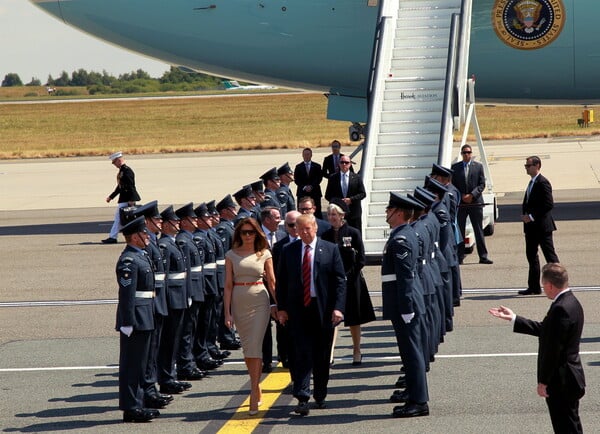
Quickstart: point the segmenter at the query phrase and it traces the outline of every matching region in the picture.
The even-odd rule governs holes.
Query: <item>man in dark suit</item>
[[[453,164],[451,168],[453,172],[452,182],[460,192],[461,198],[457,215],[459,228],[464,240],[465,234],[465,229],[467,216],[469,217],[472,225],[476,241],[477,250],[480,264],[492,264],[493,262],[488,257],[483,230],[483,212],[484,202],[482,194],[486,184],[483,166],[479,163],[472,160],[472,148],[467,143],[461,147],[461,153],[463,161]],[[461,242],[458,251],[459,261],[462,261],[464,257],[464,242]]]
[[[148,257],[143,250],[149,243],[149,238],[143,216],[140,216],[123,227],[122,231],[127,244],[116,265],[116,274],[119,291],[116,321],[116,329],[120,334],[119,379],[119,407],[123,412],[123,422],[146,422],[158,416],[159,412],[155,410],[144,408],[144,392],[142,384],[148,365],[153,330],[155,326],[154,319],[153,299],[155,294],[155,283],[153,267]]]
[[[362,211],[361,202],[366,196],[364,184],[358,175],[350,171],[352,163],[348,156],[341,156],[339,164],[340,169],[338,173],[335,173],[330,176],[326,189],[325,198],[330,201],[335,198],[340,198],[349,208],[349,212],[345,217],[347,224],[361,231],[362,229]]]
[[[538,395],[546,399],[555,433],[582,433],[583,431],[578,412],[579,401],[585,392],[585,377],[579,354],[579,347],[584,321],[584,313],[580,303],[568,287],[568,275],[566,269],[558,263],[549,263],[544,266],[542,273],[542,285],[546,296],[552,300],[550,309],[542,322],[534,321],[515,315],[512,310],[503,306],[488,310],[493,316],[510,321],[514,324],[514,332],[539,336],[539,348],[537,364]]]
[[[345,155],[341,151],[341,143],[337,140],[333,140],[331,143],[331,147],[332,153],[324,158],[323,165],[322,164],[323,178],[328,179],[335,173],[339,172],[340,168],[339,164],[340,158]],[[353,171],[352,166],[349,170]]]
[[[321,189],[320,184],[323,178],[321,166],[317,163],[311,161],[312,157],[312,150],[309,148],[305,148],[302,153],[303,161],[296,166],[294,172],[294,181],[297,186],[297,190],[296,195],[298,199],[307,196],[313,198],[316,207],[315,214],[317,218],[322,218],[321,205],[322,192]]]
[[[553,241],[553,232],[557,229],[551,213],[553,206],[552,186],[544,176],[540,174],[541,164],[540,157],[532,156],[526,159],[525,168],[527,173],[531,178],[525,193],[522,206],[522,220],[524,224],[524,228],[526,247],[526,256],[529,264],[528,283],[527,290],[519,291],[520,295],[540,294],[541,290],[539,285],[540,277],[540,265],[538,255],[538,247],[541,248],[547,263],[558,263],[559,259],[555,251]]]
[[[105,200],[108,203],[117,196],[119,196],[117,209],[115,213],[114,221],[109,234],[108,238],[101,240],[105,244],[112,244],[117,243],[117,237],[118,233],[121,228],[120,214],[120,210],[126,207],[135,205],[135,202],[141,199],[136,189],[134,172],[130,167],[126,165],[122,152],[117,152],[109,156],[112,163],[119,171],[117,177],[117,185],[115,189]]]
[[[308,214],[299,216],[295,221],[300,239],[287,244],[283,249],[277,271],[277,285],[278,319],[281,324],[288,325],[293,351],[294,363],[292,364],[293,394],[299,401],[294,411],[300,415],[307,415],[309,411],[308,402],[310,395],[310,377],[313,373],[315,408],[324,408],[329,378],[329,364],[334,328],[342,321],[346,294],[346,279],[340,253],[336,245],[318,238],[316,221],[314,216]]]
[[[317,224],[317,236],[321,237],[324,232],[331,228],[331,224],[326,220],[318,218],[315,214],[316,210],[314,199],[308,196],[305,196],[298,199],[298,211],[302,214],[310,214],[315,215],[315,220]]]

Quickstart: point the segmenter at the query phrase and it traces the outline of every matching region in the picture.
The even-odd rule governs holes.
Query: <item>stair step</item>
[[[383,190],[379,191],[372,191],[370,195],[370,200],[378,202],[383,201],[387,204],[389,200],[389,194],[390,190]],[[424,182],[424,178],[420,182],[414,185],[409,188],[403,189],[398,189],[392,190],[400,194],[412,193],[417,185],[422,186]]]
[[[416,101],[412,99],[406,98],[404,99],[383,100],[383,104],[382,111],[395,111],[406,110],[423,111],[427,110],[432,111],[437,110],[441,111],[443,106],[443,100]]]
[[[433,154],[437,155],[439,151],[439,147],[438,143],[439,139],[439,133],[436,140],[437,141],[419,142],[415,141],[414,138],[408,137],[406,141],[402,142],[400,141],[392,143],[380,143],[377,147],[375,155],[379,157],[390,156],[401,154],[416,154],[429,155]]]
[[[374,240],[364,241],[365,249],[365,254],[368,256],[379,257],[381,256],[387,240],[380,239],[382,240]]]
[[[428,80],[410,81],[404,80],[397,78],[387,78],[385,81],[385,87],[386,91],[391,90],[418,91],[444,89],[445,87],[445,81],[441,79],[433,80]]]
[[[384,92],[384,101],[412,101],[419,102],[438,101],[443,102],[445,89],[421,89],[417,90],[389,89]]]
[[[396,28],[395,35],[395,39],[408,37],[425,36],[434,36],[446,39],[446,43],[448,43],[450,32],[450,20],[446,26],[429,26],[427,25],[417,26]]]
[[[413,179],[418,178],[422,179],[431,172],[431,165],[427,166],[390,166],[376,167],[372,168],[372,180],[386,180],[398,178],[409,178]]]
[[[424,55],[423,56],[407,57],[396,57],[392,59],[391,64],[391,69],[413,69],[424,68],[428,69],[433,68],[445,69],[447,62],[447,56],[439,57]]]
[[[403,0],[399,2],[399,10],[413,9],[426,10],[435,10],[449,8],[458,8],[461,4],[461,0],[437,0],[433,1],[415,0]]]
[[[372,180],[371,188],[375,190],[398,191],[400,190],[405,191],[413,191],[417,185],[423,185],[424,177],[390,178]]]
[[[435,121],[439,123],[441,120],[441,112],[437,111],[413,110],[398,110],[394,111],[387,111],[381,113],[381,120],[384,122],[389,122],[394,121],[401,122],[408,121],[429,122]]]
[[[452,13],[449,8],[447,14],[433,15],[428,15],[425,13],[399,13],[396,25],[396,29],[410,29],[427,27],[432,29],[445,28],[450,28],[451,22],[451,17]]]
[[[397,121],[392,121],[390,122],[381,122],[379,126],[379,133],[422,133],[440,133],[440,122],[433,122]]]
[[[391,231],[391,229],[387,223],[385,222],[385,218],[382,218],[378,225],[375,225],[371,227],[367,227],[364,235],[363,239],[365,246],[365,251],[367,251],[367,241],[373,242],[374,241],[380,241],[381,246],[379,252],[379,253],[383,252],[383,249]]]
[[[374,162],[375,167],[398,166],[430,167],[434,163],[437,161],[437,153],[431,153],[429,154],[402,154],[398,155],[376,156]]]
[[[447,58],[448,52],[447,46],[435,46],[422,46],[400,47],[394,48],[392,52],[394,58],[409,57],[416,57],[425,55],[435,57],[442,57]]]

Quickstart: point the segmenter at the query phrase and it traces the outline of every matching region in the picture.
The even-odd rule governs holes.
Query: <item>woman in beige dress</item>
[[[230,328],[235,326],[240,336],[244,358],[249,373],[251,386],[249,415],[256,415],[261,402],[261,392],[259,384],[262,368],[262,344],[271,314],[276,315],[275,309],[276,303],[270,304],[269,292],[275,301],[275,281],[272,257],[268,247],[267,241],[256,220],[252,218],[243,218],[237,225],[233,236],[232,247],[226,254],[226,277],[224,293],[224,315],[225,325]]]

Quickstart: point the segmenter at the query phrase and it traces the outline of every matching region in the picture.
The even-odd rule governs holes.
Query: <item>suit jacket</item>
[[[333,154],[329,154],[329,155],[325,157],[323,162],[322,169],[324,178],[329,179],[331,175],[332,175],[339,171],[339,165],[337,168],[334,163]],[[338,156],[338,162],[341,157],[346,154],[340,153]],[[350,172],[354,172],[352,165],[350,168]]]
[[[108,196],[112,199],[118,195],[119,195],[118,203],[133,202],[141,200],[135,186],[135,178],[133,170],[128,165],[122,164],[117,175],[117,185],[114,191]]]
[[[329,178],[325,194],[325,198],[329,201],[334,198],[342,198],[346,197],[351,199],[352,201],[349,207],[350,213],[349,211],[348,219],[357,219],[361,217],[362,212],[361,201],[366,197],[366,193],[364,185],[359,175],[348,171],[348,187],[346,196],[342,195],[341,180],[341,173],[335,173]]]
[[[323,240],[317,237],[317,242],[314,250],[313,269],[313,276],[315,287],[317,304],[321,321],[320,326],[324,328],[332,327],[331,318],[333,310],[338,310],[343,313],[345,309],[346,287],[346,280],[344,268],[338,247],[334,244]],[[280,256],[277,270],[276,289],[278,308],[288,313],[290,327],[293,329],[301,326],[303,320],[304,306],[304,293],[302,281],[302,269],[303,241],[299,239],[284,246]]]
[[[578,399],[582,397],[585,391],[585,377],[579,354],[579,347],[584,321],[584,312],[578,300],[572,292],[568,291],[559,296],[552,304],[546,316],[542,322],[534,321],[517,316],[514,325],[514,331],[539,337],[539,348],[537,366],[537,382],[547,385],[549,394],[563,394],[572,399]]]
[[[467,180],[465,174],[464,165],[462,161],[455,163],[451,167],[454,172],[452,178],[452,182],[457,188],[462,195],[471,193],[473,196],[473,203],[482,204],[484,203],[482,193],[484,191],[486,184],[483,167],[481,163],[471,160],[469,164],[469,175]],[[460,202],[462,202],[462,198],[459,196]]]
[[[546,232],[551,232],[557,229],[553,218],[551,212],[554,206],[553,202],[552,187],[549,181],[543,175],[539,174],[534,183],[531,189],[529,196],[525,193],[522,206],[522,214],[532,215],[534,222],[524,223],[524,233],[537,232],[541,233]]]
[[[311,160],[310,171],[311,172],[307,173],[304,161],[296,165],[294,172],[294,181],[298,187],[295,195],[299,198],[306,196],[312,197],[316,201],[322,197],[322,192],[320,186],[320,184],[323,178],[321,165]],[[309,184],[312,188],[311,192],[307,192],[302,189]]]

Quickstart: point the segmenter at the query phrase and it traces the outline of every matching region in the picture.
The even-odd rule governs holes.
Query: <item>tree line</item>
[[[56,78],[49,74],[45,87],[86,87],[89,94],[111,94],[177,91],[192,91],[222,88],[222,78],[200,73],[192,73],[184,72],[174,66],[167,71],[159,78],[153,78],[146,72],[141,69],[120,75],[116,77],[104,71],[101,73],[79,69],[69,75],[65,70]],[[23,86],[42,86],[41,81],[33,76],[30,82],[24,85],[18,74],[14,73],[7,73],[1,83],[1,87]]]

